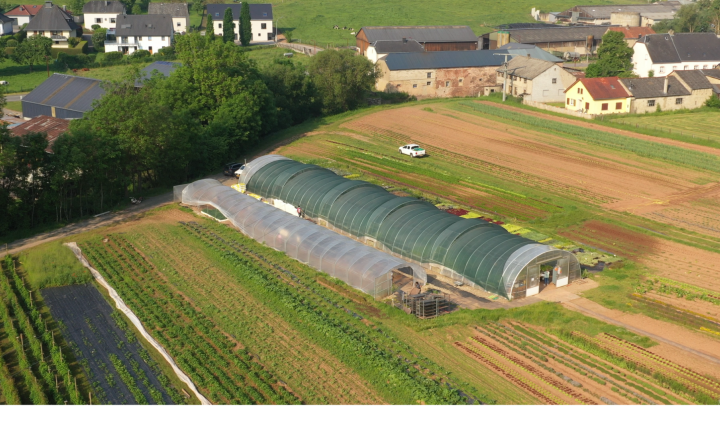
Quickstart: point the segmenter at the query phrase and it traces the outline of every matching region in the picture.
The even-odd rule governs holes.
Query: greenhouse
[[[352,239],[334,232],[241,193],[212,179],[203,179],[185,186],[182,192],[182,202],[194,206],[213,206],[246,235],[308,265],[343,281],[349,285],[379,299],[387,296],[393,292],[393,274],[412,272],[413,281],[425,285],[427,278],[425,269],[419,265],[404,260],[360,243]]]
[[[564,286],[580,277],[580,265],[573,254],[511,234],[499,225],[480,219],[464,219],[441,210],[429,203],[415,198],[395,196],[379,186],[362,181],[346,179],[322,167],[298,162],[279,155],[269,155],[258,158],[247,165],[240,178],[250,192],[301,207],[305,214],[330,229],[339,231],[361,242],[421,265],[453,279],[511,299],[537,294],[541,290],[540,276],[543,271],[552,271],[552,283],[556,286]]]

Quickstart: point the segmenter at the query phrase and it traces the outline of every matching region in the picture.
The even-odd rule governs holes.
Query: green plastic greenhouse
[[[362,181],[346,179],[325,168],[310,164],[305,164],[277,155],[267,155],[254,160],[246,166],[239,180],[247,185],[248,191],[270,199],[276,199],[299,207],[320,224],[389,253],[419,264],[452,279],[511,299],[536,294],[541,287],[539,278],[541,265],[553,267],[553,283],[558,287],[580,278],[580,264],[572,253],[511,234],[500,226],[481,219],[464,219],[441,210],[429,203],[415,198],[395,196],[379,186]]]

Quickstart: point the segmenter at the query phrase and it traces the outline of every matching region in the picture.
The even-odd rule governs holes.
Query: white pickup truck
[[[421,157],[426,155],[426,151],[416,144],[409,144],[399,148],[399,152],[402,154],[409,155],[414,158],[417,157]]]

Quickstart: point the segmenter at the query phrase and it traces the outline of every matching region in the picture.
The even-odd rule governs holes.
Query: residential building
[[[649,27],[659,22],[674,19],[676,13],[677,13],[683,4],[679,1],[663,1],[649,4],[615,5],[600,5],[576,6],[561,12],[557,16],[557,20],[572,23],[578,23],[596,25],[605,25],[612,24]]]
[[[189,11],[187,3],[157,3],[151,2],[148,6],[148,14],[170,15],[172,18],[174,31],[177,33],[183,34],[188,31],[189,25]]]
[[[56,47],[68,47],[68,38],[77,37],[77,30],[81,27],[73,21],[73,17],[66,10],[55,5],[50,1],[46,1],[25,28],[28,36],[37,35],[41,35],[52,39],[54,45],[59,45]]]
[[[614,31],[623,33],[625,40],[629,47],[633,47],[638,40],[647,35],[651,34],[655,34],[655,32],[652,28],[648,27],[631,27],[627,26],[623,27],[622,26],[618,27],[612,27],[607,29],[606,33],[610,31]]]
[[[68,130],[70,122],[68,119],[56,118],[44,115],[40,115],[36,117],[9,129],[14,136],[21,136],[30,133],[45,133],[47,137],[48,145],[45,151],[49,153],[53,153],[52,147],[59,136]]]
[[[711,69],[720,64],[720,39],[713,33],[681,33],[677,34],[670,33],[666,34],[652,34],[644,36],[636,42],[633,47],[634,53],[632,58],[633,66],[633,72],[639,77],[648,77],[651,70],[656,78],[665,76],[676,70],[688,70]]]
[[[375,41],[367,48],[366,57],[375,64],[380,59],[385,57],[390,53],[394,53],[425,52],[423,46],[417,41],[410,39],[405,39],[398,41]]]
[[[573,111],[579,111],[590,114],[596,115],[600,115],[629,112],[632,96],[621,83],[619,78],[615,77],[607,77],[605,78],[582,78],[577,80],[565,90],[565,109]]]
[[[272,4],[249,4],[251,23],[252,37],[251,42],[265,42],[274,40],[273,17]],[[207,4],[206,8],[208,15],[212,17],[214,35],[223,35],[223,20],[226,8],[232,10],[235,39],[239,41],[240,17],[242,2],[235,4]]]
[[[30,21],[37,13],[42,7],[42,5],[20,5],[4,14],[10,18],[14,20],[13,24],[19,26],[29,24]]]
[[[116,19],[119,14],[125,14],[126,10],[124,4],[119,1],[94,0],[87,3],[83,6],[83,11],[84,25],[88,28],[92,28],[93,25],[98,25],[103,28],[110,29],[116,29]]]
[[[402,41],[403,39],[414,40],[421,44],[426,52],[441,51],[453,51],[476,50],[478,45],[478,38],[468,26],[387,26],[385,27],[361,27],[356,36],[356,45],[360,54],[366,56],[369,46],[378,41]]]
[[[550,52],[573,52],[583,54],[594,53],[601,42],[602,37],[609,27],[605,26],[575,26],[543,25],[539,27],[513,26],[505,28],[500,28],[494,31],[486,33],[480,36],[480,49],[495,49],[512,42],[533,45]]]
[[[640,78],[631,78],[621,79],[622,83],[633,96],[630,108],[629,113],[640,114],[651,112],[655,112],[659,109],[664,110],[673,110],[685,107],[685,101],[692,93],[675,77],[664,76],[666,77]]]
[[[507,63],[507,78],[505,74],[505,67],[497,68],[496,84],[502,87],[507,82],[506,92],[511,95],[524,98],[530,101],[541,102],[561,102],[565,100],[565,89],[577,80],[572,74],[563,69],[562,65],[553,62],[532,58],[528,55],[514,57]]]
[[[13,34],[13,26],[14,20],[11,18],[1,13],[0,14],[0,35],[9,35]]]
[[[117,20],[117,26],[114,35],[109,36],[109,40],[105,41],[105,52],[121,52],[125,54],[130,54],[138,50],[146,50],[152,53],[156,53],[161,49],[171,45],[174,37],[174,29],[171,15],[118,15]]]
[[[493,55],[497,53],[506,53],[506,51],[488,51],[474,50],[472,51],[442,51],[415,53],[391,53],[377,62],[382,73],[376,84],[377,90],[388,92],[405,92],[420,99],[435,97],[474,97],[482,94],[485,87],[494,87],[496,83],[496,69],[505,61],[503,56]]]
[[[100,99],[104,94],[100,80],[66,75],[56,73],[48,78],[31,92],[23,97],[22,102],[23,117],[30,119],[43,115],[56,118],[69,119],[82,118],[85,112],[92,110],[94,101]]]

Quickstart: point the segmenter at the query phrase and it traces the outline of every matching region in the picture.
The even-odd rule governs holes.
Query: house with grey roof
[[[148,6],[148,14],[165,15],[170,15],[172,18],[174,31],[177,33],[183,34],[188,31],[189,25],[189,11],[187,3],[159,3],[151,2]]]
[[[377,63],[382,73],[376,84],[377,90],[388,92],[404,92],[418,98],[469,97],[477,96],[483,93],[486,86],[496,86],[496,69],[504,62],[504,57],[494,54],[508,52],[503,50],[488,51],[474,50],[470,51],[447,51],[396,53],[391,53],[381,59]]]
[[[674,71],[713,69],[720,63],[720,39],[713,33],[669,33],[665,34],[652,34],[646,35],[639,39],[633,47],[634,52],[632,57],[633,71],[637,76],[648,77],[651,71],[654,77],[666,76]]]
[[[425,51],[449,51],[476,50],[478,45],[478,38],[468,26],[373,26],[371,27],[362,27],[356,36],[356,44],[360,54],[367,56],[367,51],[370,45],[378,41],[391,41],[414,40],[421,44]]]
[[[374,41],[368,48],[366,52],[366,57],[375,64],[380,59],[385,57],[388,53],[413,52],[425,52],[423,46],[418,42],[412,39],[404,39],[399,41],[391,40]]]
[[[504,66],[497,69],[496,84],[507,93],[531,101],[544,103],[565,101],[565,89],[577,80],[575,76],[563,68],[561,64],[554,62],[533,58],[528,55],[514,57],[507,63],[507,72]]]
[[[73,17],[66,10],[55,5],[50,1],[46,1],[25,28],[28,36],[39,35],[50,38],[55,46],[61,48],[68,47],[68,38],[77,37],[77,30],[81,27],[73,21]]]
[[[100,80],[60,74],[55,73],[31,92],[23,97],[22,104],[23,117],[30,119],[42,115],[56,118],[69,119],[82,118],[85,112],[92,110],[94,101],[99,99],[105,94]]]
[[[9,35],[13,34],[13,28],[14,20],[11,18],[1,13],[0,14],[0,35]]]
[[[273,41],[275,36],[273,25],[273,13],[271,4],[250,4],[249,7],[251,23],[252,42],[264,42]],[[212,30],[215,35],[222,35],[224,30],[222,26],[225,10],[229,9],[232,11],[235,40],[239,40],[240,18],[242,3],[235,3],[231,4],[207,4],[206,8],[208,16],[212,19],[213,23]]]
[[[119,14],[125,14],[126,10],[124,5],[121,1],[98,0],[94,0],[87,3],[83,6],[83,15],[84,23],[87,28],[91,28],[94,25],[98,25],[103,28],[110,29],[116,29],[116,19]]]
[[[105,43],[105,52],[121,52],[125,54],[131,54],[138,50],[146,50],[152,53],[156,53],[161,49],[171,45],[175,34],[171,15],[149,15],[118,15],[117,20],[117,24],[114,35],[108,35],[109,39]]]
[[[620,82],[632,96],[629,113],[639,114],[657,111],[659,109],[666,111],[684,109],[694,109],[702,106],[714,93],[713,86],[700,70],[689,70],[685,71],[676,71],[665,77],[639,78],[621,78]]]

